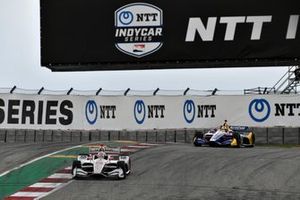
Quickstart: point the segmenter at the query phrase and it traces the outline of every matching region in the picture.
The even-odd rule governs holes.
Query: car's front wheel
[[[120,168],[120,171],[118,175],[118,179],[125,179],[126,177],[126,165],[124,161],[120,161],[117,163],[119,170]]]
[[[241,137],[239,133],[233,133],[233,138],[236,139],[237,144],[236,147],[239,148],[241,147]]]
[[[73,160],[72,169],[72,178],[76,179],[77,177],[77,169],[80,168],[81,168],[81,162],[76,160],[74,162]]]

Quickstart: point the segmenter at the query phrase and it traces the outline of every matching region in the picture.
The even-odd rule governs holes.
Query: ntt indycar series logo
[[[115,45],[117,49],[126,54],[139,58],[150,54],[160,49],[162,45],[163,27],[163,13],[161,9],[153,5],[146,3],[132,3],[124,6],[115,11]]]

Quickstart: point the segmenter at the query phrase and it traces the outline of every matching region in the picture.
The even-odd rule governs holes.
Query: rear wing
[[[239,131],[244,132],[249,131],[249,127],[247,126],[230,126],[230,129],[234,131]]]

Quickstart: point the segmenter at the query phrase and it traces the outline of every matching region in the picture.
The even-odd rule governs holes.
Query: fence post
[[[89,133],[89,141],[92,141],[92,135],[90,130]]]
[[[174,141],[176,144],[177,140],[177,133],[175,129],[174,136]]]
[[[111,139],[111,133],[112,132],[108,131],[108,141],[112,140]]]
[[[285,128],[282,128],[282,144],[285,144]]]
[[[184,132],[184,140],[186,144],[187,142],[187,129],[185,127]]]
[[[136,135],[136,141],[138,141],[138,131],[135,131]]]
[[[80,142],[82,142],[82,131],[80,131]]]
[[[4,142],[6,143],[7,141],[7,130],[5,130]]]
[[[156,144],[158,141],[158,131],[156,129]]]
[[[145,139],[147,143],[148,141],[148,132],[146,130],[146,138]]]
[[[269,128],[266,128],[266,139],[268,145],[269,143]]]
[[[298,128],[298,143],[300,146],[300,128]]]
[[[36,130],[34,130],[34,143],[36,143]]]
[[[27,131],[28,130],[25,130],[24,135],[24,143],[26,143]]]
[[[54,140],[54,131],[52,129],[51,134],[51,142],[55,141]]]
[[[165,132],[165,144],[167,140],[167,129]]]
[[[64,140],[64,133],[61,129],[60,131],[60,135],[62,143]]]

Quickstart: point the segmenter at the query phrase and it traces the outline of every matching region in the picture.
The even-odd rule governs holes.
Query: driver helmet
[[[97,157],[102,158],[104,158],[106,154],[104,153],[106,152],[100,151],[99,151],[97,155]]]
[[[105,148],[106,147],[102,146],[99,148],[99,152],[105,152]]]

